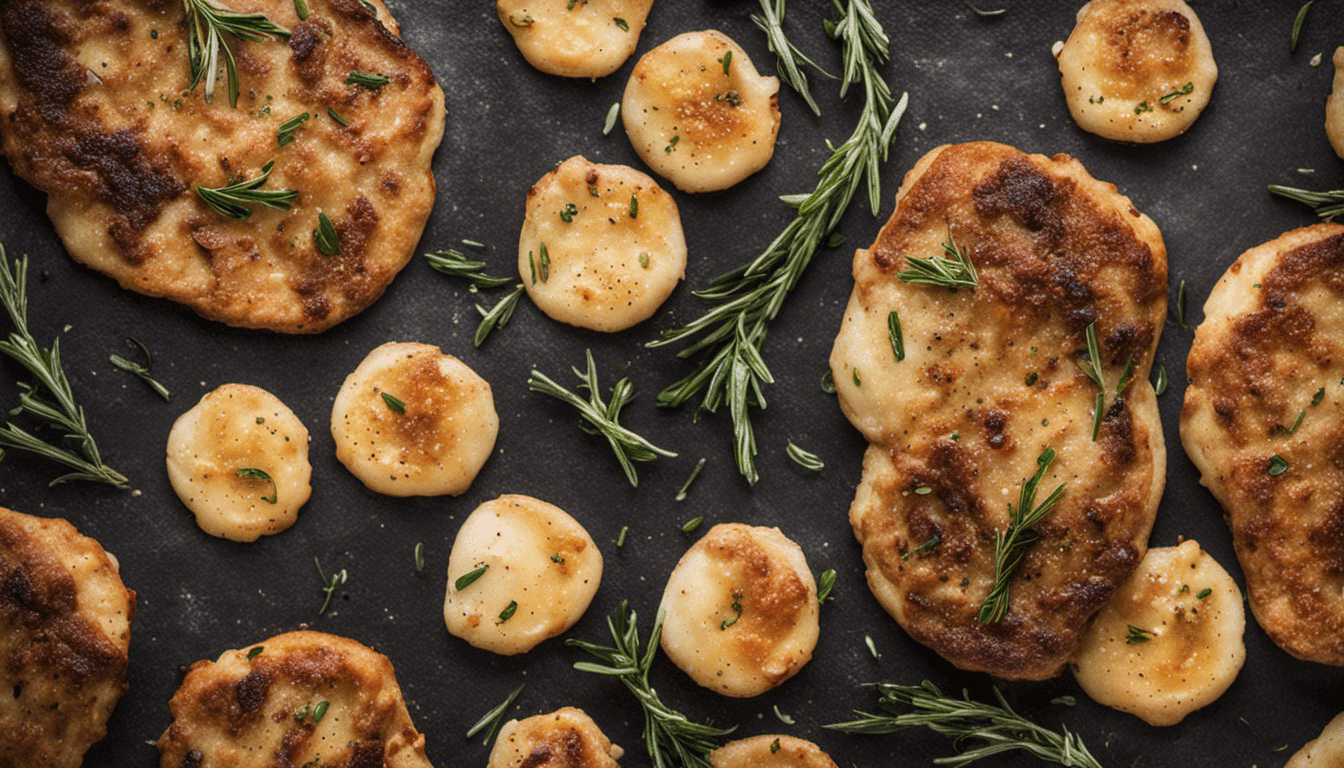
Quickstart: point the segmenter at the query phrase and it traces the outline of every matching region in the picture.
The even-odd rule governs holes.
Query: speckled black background
[[[849,293],[852,247],[869,244],[888,215],[900,176],[925,152],[942,143],[990,138],[1033,152],[1074,154],[1100,179],[1112,181],[1161,227],[1169,251],[1173,308],[1178,281],[1188,281],[1190,329],[1169,320],[1158,352],[1173,381],[1160,403],[1169,451],[1168,483],[1152,542],[1164,546],[1192,536],[1241,579],[1220,510],[1180,447],[1175,426],[1184,387],[1183,365],[1203,298],[1237,254],[1313,219],[1306,208],[1266,195],[1267,182],[1339,189],[1344,174],[1321,129],[1333,47],[1344,42],[1344,11],[1337,0],[1317,2],[1293,57],[1287,43],[1298,0],[1203,0],[1195,6],[1211,36],[1221,75],[1211,104],[1187,135],[1156,146],[1122,146],[1083,133],[1068,117],[1050,47],[1073,27],[1074,2],[981,0],[1008,13],[983,20],[959,2],[874,1],[893,43],[888,80],[912,99],[885,171],[881,214],[854,205],[842,226],[846,245],[819,255],[773,327],[764,353],[779,382],[768,390],[769,410],[755,414],[763,481],[749,488],[733,469],[728,419],[653,408],[655,392],[687,370],[668,349],[645,349],[659,329],[687,322],[702,310],[690,291],[762,250],[792,215],[775,196],[811,190],[829,140],[846,139],[861,105],[857,93],[841,103],[834,82],[813,78],[823,116],[817,120],[787,88],[781,92],[783,123],[774,160],[765,170],[729,191],[693,197],[677,193],[690,251],[686,282],[651,320],[623,334],[602,335],[555,324],[528,304],[480,350],[471,348],[478,298],[416,259],[370,310],[318,337],[281,336],[212,324],[171,303],[130,293],[67,258],[43,212],[44,196],[0,169],[0,236],[12,255],[31,255],[31,327],[44,342],[60,332],[66,367],[109,463],[131,476],[136,493],[80,484],[46,488],[54,468],[13,454],[0,461],[0,504],[33,514],[66,517],[120,558],[124,581],[140,595],[131,647],[130,686],[87,766],[150,766],[185,665],[304,626],[355,638],[389,655],[435,765],[484,765],[489,748],[463,738],[466,728],[523,680],[529,684],[512,713],[522,717],[570,704],[585,708],[628,753],[624,765],[645,766],[638,709],[616,681],[571,670],[582,654],[552,639],[522,657],[498,658],[447,635],[440,615],[450,543],[464,517],[480,502],[510,491],[538,496],[569,511],[589,529],[607,559],[604,584],[572,636],[605,641],[604,615],[627,597],[649,624],[667,575],[691,540],[679,527],[692,517],[778,526],[802,545],[815,572],[834,567],[840,576],[813,661],[784,686],[754,699],[730,700],[699,688],[660,656],[652,680],[668,701],[696,718],[740,724],[740,735],[782,731],[818,741],[841,765],[926,765],[952,746],[923,730],[885,737],[848,736],[821,729],[874,700],[865,681],[935,682],[988,696],[987,677],[960,673],[906,636],[869,595],[847,516],[864,443],[818,384]],[[447,132],[435,162],[439,198],[421,250],[480,239],[495,273],[510,273],[527,187],[570,155],[641,166],[619,128],[604,138],[602,124],[635,61],[597,83],[547,77],[525,64],[486,0],[390,0],[408,42],[429,61],[447,93]],[[335,460],[327,416],[338,385],[370,349],[388,340],[429,342],[459,356],[493,384],[501,425],[496,451],[470,490],[459,498],[392,499],[369,492]],[[1051,727],[1064,723],[1108,766],[1279,766],[1344,706],[1344,671],[1289,658],[1250,622],[1247,666],[1222,700],[1162,730],[1090,702],[1067,675],[1046,683],[1010,685],[1006,694],[1021,710]],[[172,492],[163,467],[165,439],[174,419],[210,389],[233,380],[262,386],[290,405],[312,432],[313,496],[290,531],[248,545],[204,535]],[[626,423],[682,456],[642,467],[639,489],[628,486],[605,444],[578,431],[571,410],[524,387],[533,366],[565,382],[590,347],[607,386],[628,374],[640,396],[627,410]],[[660,0],[642,36],[638,54],[683,31],[716,27],[738,40],[764,72],[775,70],[747,0]],[[786,28],[804,51],[835,71],[839,53],[820,28],[831,4],[793,0]],[[175,392],[169,405],[106,360],[129,333],[158,353],[157,375]],[[313,557],[351,576],[326,617]],[[828,465],[820,475],[804,475],[783,456],[789,438],[821,455]],[[684,503],[672,497],[702,455],[708,466]],[[412,552],[424,541],[430,566],[417,575]],[[3,360],[0,381],[12,382],[21,371]],[[0,386],[0,406],[15,403],[16,391]],[[1065,694],[1079,697],[1074,709],[1049,702]],[[632,530],[623,550],[613,544],[623,524]],[[793,727],[776,721],[772,706],[795,718]],[[870,656],[863,636],[871,635],[881,658]],[[985,765],[1018,765],[1014,756]]]

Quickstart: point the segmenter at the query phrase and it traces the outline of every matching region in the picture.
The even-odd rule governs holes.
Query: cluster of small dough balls
[[[474,646],[503,655],[522,654],[548,638],[564,633],[584,614],[596,592],[602,576],[603,558],[591,537],[579,522],[556,506],[525,495],[504,495],[477,507],[459,528],[450,555],[443,617],[449,632]]]
[[[615,72],[635,50],[654,0],[497,0],[496,9],[502,23],[529,64],[543,72],[564,77],[597,79]]]
[[[459,359],[425,343],[389,342],[374,349],[345,380],[332,404],[331,429],[339,461],[372,491],[392,496],[458,495],[467,490],[493,450],[499,426],[490,385]]]
[[[1174,547],[1150,549],[1133,574],[1097,614],[1071,663],[1076,679],[1087,694],[1097,702],[1136,715],[1153,726],[1175,725],[1190,713],[1215,701],[1233,683],[1245,660],[1245,617],[1241,592],[1229,574],[1192,539]]]
[[[594,163],[575,155],[541,178],[529,191],[518,251],[518,267],[523,284],[535,305],[554,320],[593,330],[611,332],[624,330],[652,316],[684,277],[687,249],[678,208],[674,200],[649,176],[626,166]]]
[[[801,548],[777,529],[733,523],[716,525],[684,554],[670,576],[661,602],[664,618],[661,645],[668,657],[698,684],[727,696],[751,697],[772,689],[799,672],[811,658],[819,636],[819,608],[816,585]]]
[[[214,389],[175,421],[167,440],[167,473],[175,493],[195,516],[197,524],[208,534],[249,543],[264,535],[276,534],[292,526],[311,493],[311,467],[308,457],[309,433],[297,416],[274,395],[255,386],[233,383]]]
[[[1210,41],[1195,13],[1183,0],[1091,0],[1078,11],[1076,26],[1066,42],[1054,45],[1069,111],[1080,128],[1108,139],[1127,142],[1148,143],[1164,141],[1187,131],[1209,102],[1218,75]]]

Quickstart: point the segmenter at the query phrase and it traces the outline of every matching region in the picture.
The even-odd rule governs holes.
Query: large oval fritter
[[[876,597],[909,634],[960,667],[1015,679],[1038,679],[1056,675],[1076,647],[1085,622],[1104,604],[1143,556],[1163,486],[1165,451],[1149,371],[1166,311],[1166,251],[1156,226],[1111,185],[1097,181],[1072,157],[1030,155],[997,143],[974,143],[935,148],[905,178],[895,212],[870,249],[855,253],[855,286],[830,362],[844,413],[871,442],[850,516]],[[1010,525],[1010,509],[1047,447],[1058,455],[1040,481],[1038,504],[1061,483],[1064,495],[1039,524],[1010,585],[1008,610],[998,622],[980,623],[978,613],[995,580],[995,537]],[[911,258],[946,258],[944,245],[968,256],[979,276],[976,288],[956,288],[905,282],[897,276],[912,267]],[[1086,374],[1087,329],[1094,324],[1104,388]],[[899,320],[902,360],[893,348],[893,320]],[[1094,440],[1094,416],[1099,392],[1104,400]]]
[[[240,88],[236,108],[230,108],[227,81],[221,77],[208,104],[201,84],[190,90],[188,27],[182,0],[12,0],[0,8],[0,138],[15,172],[48,195],[48,213],[72,256],[137,291],[182,302],[207,317],[240,326],[291,332],[319,332],[369,307],[411,257],[432,206],[435,188],[429,161],[444,132],[443,94],[427,64],[401,41],[385,8],[353,0],[309,0],[310,15],[301,21],[291,0],[230,0],[233,11],[262,13],[289,33],[253,43],[224,36],[236,59]],[[246,222],[219,215],[197,196],[196,187],[216,188],[259,176],[269,161],[275,165],[261,190],[297,190],[292,209],[277,210],[255,205]],[[332,256],[314,242],[321,212],[333,223],[340,244]],[[307,117],[283,139],[279,126]],[[353,71],[374,77],[347,83]]]
[[[1181,418],[1181,436],[1187,452],[1201,472],[1201,480],[1223,504],[1245,576],[1250,606],[1258,622],[1276,643],[1298,658],[1344,667],[1344,225],[1320,224],[1295,230],[1246,252],[1230,267],[1211,292],[1187,362],[1188,386]]]

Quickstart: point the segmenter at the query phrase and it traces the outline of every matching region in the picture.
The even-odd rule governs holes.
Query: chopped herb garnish
[[[688,492],[691,486],[703,469],[706,463],[707,459],[702,457],[698,462],[678,492],[675,497],[675,501],[683,501],[687,498]]]
[[[1151,630],[1147,630],[1130,625],[1127,625],[1127,634],[1125,642],[1132,645],[1145,643],[1151,640],[1154,634]]]
[[[819,604],[824,604],[827,600],[831,599],[831,594],[837,579],[837,571],[834,569],[825,569],[817,579],[817,598]]]
[[[515,18],[512,14],[509,17],[509,22],[514,26],[522,28],[530,27],[534,22],[531,16],[523,16],[519,18]]]
[[[772,742],[770,746],[770,751],[773,755],[778,752],[780,748],[780,740],[777,736]]]
[[[684,533],[691,533],[698,529],[702,525],[704,520],[703,516],[698,516],[689,520],[681,526],[681,531]]]
[[[639,256],[639,261],[641,268],[645,269],[649,269],[650,258],[650,254],[647,252],[641,252]]]
[[[720,628],[722,631],[735,624],[740,619],[743,609],[740,603],[741,593],[735,593],[733,601],[730,608],[734,612],[734,616],[730,618],[722,620]]]
[[[607,113],[603,129],[603,136],[608,135],[614,127],[619,114],[621,105],[619,101],[612,104]],[[590,194],[596,198],[595,188],[590,187]]]
[[[210,188],[196,185],[195,190],[202,201],[220,215],[246,222],[252,214],[251,205],[259,205],[275,209],[288,210],[298,197],[298,191],[293,189],[267,190],[259,189],[269,179],[275,161],[269,161],[262,167],[260,175],[252,179],[244,179],[219,188]]]
[[[316,705],[312,713],[312,720],[314,724],[320,723],[324,717],[329,707],[329,701],[323,700]]]
[[[1100,351],[1096,332],[1095,321],[1085,328],[1085,336],[1087,347],[1086,365],[1080,366],[1087,377],[1100,389],[1105,389],[1105,383],[1102,371]]]
[[[1177,303],[1177,313],[1178,321],[1182,328],[1187,328],[1186,317],[1186,303],[1187,283],[1185,279],[1181,279],[1178,286]]]
[[[870,635],[864,634],[864,641],[870,653],[874,659],[880,659],[880,654],[877,649],[875,644]]]
[[[1026,386],[1031,386],[1035,385],[1039,378],[1038,373],[1033,371],[1027,374],[1025,378],[1024,382]]]
[[[1299,411],[1299,413],[1291,426],[1285,429],[1286,434],[1293,434],[1303,421],[1306,411],[1304,409]]]
[[[516,601],[511,601],[501,612],[498,617],[497,625],[505,623],[515,615],[518,605]]]
[[[995,17],[1006,13],[1007,8],[1003,8],[988,10],[981,9],[974,5],[968,2],[967,5],[977,16],[984,17]]]
[[[277,132],[277,142],[280,147],[286,146],[295,139],[294,132],[306,122],[310,117],[309,113],[305,112],[297,116],[286,121],[279,126]]]
[[[1298,45],[1299,38],[1305,22],[1306,17],[1315,0],[1309,0],[1303,5],[1302,5],[1297,13],[1292,26],[1290,41],[1290,53],[1294,53]]]
[[[588,390],[589,398],[585,400],[534,369],[528,379],[528,390],[542,393],[568,403],[577,409],[584,420],[607,440],[632,487],[638,485],[638,477],[633,463],[652,461],[659,457],[677,457],[676,453],[658,447],[619,423],[620,410],[633,399],[633,387],[628,378],[621,378],[613,388],[609,402],[603,402],[595,364],[591,350],[586,350],[587,371],[571,369],[581,380],[580,387]]]
[[[548,282],[549,274],[550,259],[547,247],[545,243],[541,243],[539,247],[539,252],[538,263],[540,278],[543,283]]]
[[[325,255],[334,256],[339,253],[339,236],[331,220],[325,212],[319,212],[318,219],[318,227],[313,230],[313,238],[318,249]]]
[[[550,555],[550,560],[555,563],[559,564],[564,562],[564,558],[558,553]]]
[[[638,214],[638,200],[636,195],[632,194],[630,199],[629,216],[633,219],[637,218]]]
[[[724,75],[728,75],[732,58],[732,50],[727,50],[724,55],[715,60],[722,63]]]
[[[461,251],[452,248],[425,253],[425,257],[430,267],[443,274],[467,279],[475,289],[486,289],[500,287],[512,282],[513,278],[492,276],[485,272],[486,262],[469,258]]]
[[[622,18],[618,17],[613,17],[613,23],[617,26],[623,31],[629,32],[629,26],[626,20]]]
[[[366,73],[352,70],[344,82],[347,85],[355,85],[367,88],[372,90],[376,90],[389,83],[390,79],[386,76],[377,74]]]
[[[1051,511],[1063,495],[1067,484],[1061,482],[1039,506],[1035,504],[1037,489],[1057,454],[1052,448],[1046,448],[1038,458],[1035,474],[1023,483],[1017,508],[1009,504],[1010,524],[1006,531],[996,531],[995,546],[995,582],[982,604],[977,617],[980,624],[991,624],[1000,621],[1008,611],[1012,577],[1025,559],[1025,549],[1039,538],[1031,529]]]
[[[830,369],[827,369],[821,378],[820,383],[820,387],[823,392],[834,395],[837,391],[835,385],[833,373]]]
[[[722,101],[727,103],[732,107],[740,107],[743,102],[742,98],[739,92],[735,90],[730,90],[723,93],[715,94],[714,101]],[[767,3],[770,0],[762,0]],[[828,247],[834,247],[828,245]]]
[[[474,583],[489,570],[489,565],[487,564],[473,570],[457,578],[454,583],[454,590],[459,592]]]
[[[231,107],[236,107],[239,90],[238,75],[234,55],[222,36],[229,34],[236,38],[252,42],[259,42],[271,38],[289,38],[290,32],[259,13],[244,14],[227,9],[210,0],[184,0],[188,29],[188,57],[191,82],[188,90],[193,90],[204,80],[204,98],[207,103],[212,102],[219,66],[224,66]]]
[[[626,541],[629,531],[629,525],[623,525],[618,535],[616,546],[619,548],[623,547]]]
[[[306,20],[310,14],[310,10],[306,0],[294,0],[294,5],[297,17],[301,20]]]
[[[1100,428],[1104,415],[1104,396],[1102,392],[1098,392],[1095,397],[1093,421],[1091,432],[1091,441],[1095,442],[1098,440]]]
[[[679,142],[680,136],[678,135],[673,135],[668,144],[665,148],[665,153],[670,154],[674,149]]]
[[[817,455],[798,446],[790,440],[787,444],[786,451],[788,458],[792,460],[795,464],[804,469],[813,472],[818,472],[824,469],[825,464]]]
[[[1164,365],[1159,363],[1158,369],[1157,380],[1155,385],[1155,395],[1160,396],[1166,391],[1168,384],[1168,375]]]
[[[505,700],[487,712],[467,731],[465,738],[469,739],[483,730],[487,730],[483,744],[490,744],[496,731],[505,720],[505,714],[516,700],[526,685],[521,684],[512,691]]]
[[[576,205],[572,203],[568,203],[559,213],[560,217],[564,222],[569,223],[573,222],[573,217],[578,213],[578,209]]]
[[[949,234],[949,239],[941,244],[945,254],[945,258],[933,257],[929,258],[906,256],[907,269],[897,274],[898,279],[909,284],[925,284],[956,288],[975,288],[978,284],[978,275],[966,249],[957,245]]]
[[[264,652],[264,646],[256,646],[251,648],[247,654],[247,659],[252,660]]]
[[[905,358],[905,348],[902,329],[898,313],[894,310],[888,314],[888,327],[891,346],[896,360],[902,362]]]
[[[1315,393],[1311,401],[1311,405],[1314,407],[1319,405],[1323,401],[1325,394],[1325,387],[1320,387]]]
[[[253,467],[247,467],[236,470],[235,475],[240,478],[262,480],[271,484],[271,492],[270,496],[262,496],[261,499],[270,504],[276,504],[278,500],[278,487],[274,480],[268,473],[261,469]]]
[[[1050,703],[1070,707],[1076,706],[1077,701],[1075,697],[1070,695],[1066,695],[1053,698]]]
[[[852,372],[852,379],[855,385],[861,387],[862,385],[862,381],[860,375],[859,370],[856,366]]]
[[[328,108],[327,112],[330,117],[341,125],[344,126],[349,126],[349,122],[343,118],[332,108]]]
[[[918,495],[927,495],[931,494],[933,489],[928,486],[920,486],[915,489],[914,493]]]
[[[524,286],[520,282],[513,291],[498,302],[494,307],[487,311],[478,305],[477,310],[482,315],[482,319],[473,338],[473,346],[479,348],[496,327],[503,328],[511,318],[513,313],[524,290]]]
[[[1288,461],[1278,454],[1271,455],[1268,470],[1269,476],[1279,476],[1285,473],[1290,466]]]
[[[777,705],[772,705],[773,712],[779,721],[787,725],[795,725],[796,723],[792,717],[781,711]]]
[[[294,718],[297,722],[302,723],[304,719],[308,716],[311,706],[306,703],[302,709],[296,710]]]
[[[153,357],[147,346],[134,337],[127,337],[126,341],[128,345],[139,348],[147,361],[142,365],[116,354],[109,355],[109,360],[115,366],[136,376],[146,383],[156,393],[166,401],[170,400],[171,394],[167,388],[152,377]]]
[[[1153,108],[1149,105],[1147,101],[1145,100],[1135,107],[1134,112],[1136,115],[1141,114],[1145,112],[1152,112]]]
[[[915,548],[907,552],[902,555],[902,561],[907,561],[913,556],[929,552],[938,546],[941,542],[941,537],[936,531],[929,539]]]
[[[380,393],[382,399],[388,408],[399,414],[405,414],[405,405],[403,401],[396,397],[384,391]]]
[[[330,579],[327,578],[322,569],[317,557],[313,558],[320,577],[324,585],[322,589],[325,594],[325,599],[319,611],[319,615],[325,614],[333,595],[337,589],[348,581],[348,572],[344,568],[339,571],[333,573]]]
[[[417,542],[414,548],[414,559],[415,571],[418,573],[423,572],[426,565],[425,550],[423,542]]]
[[[1193,82],[1188,82],[1181,88],[1173,91],[1163,96],[1159,99],[1160,103],[1164,105],[1181,96],[1191,94],[1194,88]]]
[[[1211,595],[1213,590],[1210,588],[1205,588],[1195,595],[1197,599],[1202,600],[1206,598]]]

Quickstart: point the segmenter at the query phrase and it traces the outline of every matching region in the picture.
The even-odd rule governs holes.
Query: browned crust
[[[0,766],[50,766],[54,768],[75,768],[81,764],[84,751],[106,733],[106,721],[127,686],[125,676],[129,636],[107,637],[92,606],[80,604],[80,589],[71,571],[81,559],[91,558],[96,565],[95,577],[121,591],[127,624],[134,617],[135,593],[123,587],[111,560],[95,540],[80,535],[71,524],[61,519],[43,520],[0,508],[0,692]]]
[[[1302,659],[1344,666],[1344,420],[1339,419],[1344,361],[1344,337],[1335,318],[1344,296],[1344,226],[1322,224],[1288,233],[1243,255],[1232,265],[1210,299],[1207,318],[1198,330],[1186,365],[1190,378],[1180,424],[1186,448],[1202,472],[1202,480],[1223,504],[1246,579],[1250,604],[1261,626],[1283,649]],[[1274,454],[1288,460],[1288,470],[1277,476],[1268,473]],[[1244,298],[1233,315],[1225,302],[1233,295]],[[1317,388],[1323,389],[1320,402],[1314,405]]]
[[[7,52],[0,59],[0,134],[15,172],[49,195],[49,212],[73,257],[117,279],[124,287],[187,304],[203,316],[235,325],[289,332],[319,332],[371,306],[410,258],[433,202],[434,184],[427,162],[442,133],[442,95],[427,64],[357,0],[313,0],[309,20],[298,22],[289,0],[249,0],[241,10],[262,12],[292,30],[288,42],[233,43],[243,89],[236,109],[229,109],[225,84],[219,83],[213,105],[204,103],[200,87],[188,93],[185,21],[181,4],[157,0],[13,0],[0,9],[0,32]],[[299,188],[299,203],[288,212],[258,208],[247,223],[219,217],[195,197],[194,186],[220,187],[232,179],[251,177],[270,158],[277,162],[269,188]],[[341,238],[336,257],[321,255],[310,237],[319,209],[331,216]],[[348,72],[360,67],[386,72],[393,81],[376,92],[343,83]],[[285,149],[275,143],[275,126],[305,110],[314,116]],[[114,59],[96,73],[74,54],[90,48]],[[350,125],[340,126],[326,114],[334,108]],[[387,115],[400,115],[400,124],[390,130]]]
[[[566,707],[555,712],[531,717],[519,722],[505,732],[506,739],[492,755],[492,768],[616,768],[617,763],[610,754],[612,747],[610,742],[591,719],[582,710]],[[519,755],[514,761],[507,763],[500,762],[510,748]]]
[[[1142,559],[1160,495],[1166,456],[1148,374],[1165,313],[1166,253],[1156,229],[1109,186],[1093,180],[1072,157],[1028,155],[1005,145],[982,142],[936,149],[907,176],[895,212],[870,249],[855,255],[856,299],[865,314],[900,308],[908,346],[918,344],[934,362],[921,370],[899,369],[918,397],[928,396],[931,407],[902,423],[910,428],[874,436],[851,517],[875,594],[909,634],[959,667],[1014,679],[1041,679],[1057,674],[1079,643],[1082,628]],[[1063,499],[1035,530],[1040,536],[1011,582],[1011,607],[1002,622],[981,626],[976,614],[994,579],[994,533],[1007,526],[1007,508],[1047,444],[1060,452],[1053,473],[1042,482],[1038,502],[1062,481],[1069,484]],[[930,229],[946,230],[977,267],[980,283],[972,292],[903,284],[895,276],[907,268],[906,255],[924,255]],[[1086,347],[1084,330],[1095,321],[1107,376],[1106,407],[1097,442],[1090,440],[1092,399],[1097,391],[1075,361]],[[1115,380],[1132,354],[1134,378],[1124,397],[1114,398]],[[1005,381],[1004,371],[1033,371],[1031,382]],[[929,552],[910,554],[937,534],[941,542]],[[938,327],[930,318],[957,318]]]

